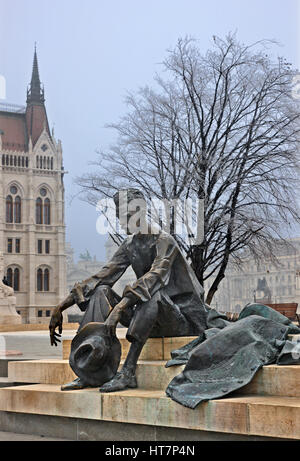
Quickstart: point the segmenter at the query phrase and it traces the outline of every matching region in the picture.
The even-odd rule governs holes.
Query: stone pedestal
[[[22,323],[21,316],[17,313],[15,309],[16,305],[16,297],[14,296],[10,296],[1,298],[1,292],[0,294],[0,325],[15,324],[20,324]]]
[[[7,324],[22,324],[21,316],[16,312],[16,298],[14,295],[14,291],[11,287],[6,285],[2,282],[3,276],[4,270],[3,272],[4,264],[3,255],[4,254],[0,253],[0,325]]]

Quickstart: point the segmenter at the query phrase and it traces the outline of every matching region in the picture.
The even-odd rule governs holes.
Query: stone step
[[[171,337],[167,338],[149,338],[143,348],[140,356],[140,360],[169,360],[171,357],[171,351],[175,350],[181,347],[195,339],[197,337]],[[130,347],[130,343],[125,339],[126,332],[126,328],[121,328],[117,330],[117,335],[120,341],[122,349],[122,359],[125,359],[127,354]],[[64,339],[62,343],[63,345],[63,359],[68,359],[70,354],[71,344],[72,339]]]
[[[272,437],[298,440],[300,436],[300,398],[292,397],[246,396],[239,396],[209,401],[201,404],[194,410],[182,406],[168,398],[163,391],[148,391],[141,389],[135,389],[109,394],[102,394],[96,389],[89,389],[74,391],[61,391],[58,385],[39,384],[23,386],[0,388],[0,411],[36,415],[43,415],[121,423],[126,423],[124,428],[126,432],[126,424],[188,429],[254,436]]]
[[[272,365],[268,365],[259,370],[252,381],[237,392],[241,395],[247,394],[256,395],[268,395],[290,397],[300,397],[300,366],[294,365],[284,366]],[[10,362],[8,370],[9,379],[13,382],[45,384],[61,384],[69,382],[75,378],[75,374],[71,369],[67,360],[47,359],[49,360],[41,360]],[[165,361],[139,361],[137,369],[137,379],[139,388],[150,390],[165,390],[170,381],[183,370],[184,366],[177,366],[165,368]]]
[[[4,358],[0,358],[0,377],[8,377],[8,364],[12,361],[23,361],[32,359],[32,357],[28,358],[25,358],[21,356],[14,356],[16,357],[12,357],[8,358],[9,357]]]
[[[41,324],[0,324],[0,333],[7,332],[18,332],[39,331],[48,331],[49,329],[49,325],[50,317],[48,322],[47,320],[47,323]],[[63,326],[64,331],[66,330],[70,330],[75,332],[78,328],[79,324],[77,323],[64,323]]]
[[[15,386],[19,385],[19,384],[11,380],[10,378],[6,377],[0,377],[0,388],[4,387],[8,387]],[[23,383],[23,384],[27,384],[25,383],[27,382]]]
[[[149,338],[144,346],[140,356],[140,360],[169,360],[171,357],[171,352],[182,347],[190,342],[196,338],[195,336],[193,337],[177,337],[155,338]],[[127,329],[123,328],[117,328],[117,335],[120,341],[122,349],[122,359],[125,359],[129,349],[130,343],[126,339],[126,333]],[[62,359],[68,359],[70,354],[72,338],[66,338],[68,339],[63,339],[62,343],[63,355]],[[300,341],[300,335],[289,335],[289,339],[295,341]]]
[[[36,360],[24,362],[10,362],[8,372],[10,380],[17,383],[58,384],[68,383],[73,380],[76,376],[70,367],[67,360],[60,360],[51,359],[47,360]],[[151,390],[164,390],[172,379],[181,372],[184,366],[177,366],[165,368],[165,361],[139,361],[137,368],[137,375],[138,387]]]

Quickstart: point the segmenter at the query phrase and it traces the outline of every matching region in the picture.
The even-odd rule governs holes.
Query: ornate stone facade
[[[260,261],[259,265],[252,258],[246,259],[239,269],[230,264],[226,272],[226,276],[221,283],[219,288],[212,302],[212,306],[225,312],[239,312],[247,303],[262,300],[276,304],[283,303],[298,303],[298,313],[300,305],[300,238],[289,239],[286,245],[278,245],[276,251],[277,263],[269,261]],[[205,285],[206,291],[211,285],[213,280],[207,280]]]
[[[82,256],[77,263],[74,260],[74,251],[70,244],[66,242],[67,271],[67,291],[69,292],[73,287],[76,282],[82,281],[88,278],[97,273],[100,269],[104,262],[100,262],[94,257],[92,258],[86,251],[86,255],[82,255]],[[83,315],[78,306],[76,305],[69,307],[65,313],[68,316],[69,322],[75,322],[79,320]]]
[[[4,256],[5,274],[9,283],[14,289],[17,302],[17,311],[21,314],[23,323],[48,323],[52,308],[66,295],[66,266],[65,243],[63,163],[61,142],[55,140],[53,133],[50,133],[44,99],[44,90],[40,82],[38,69],[37,56],[35,50],[31,83],[27,92],[27,104],[24,108],[0,105],[0,249]]]
[[[66,243],[67,270],[67,291],[69,292],[73,287],[76,282],[79,282],[95,274],[100,270],[104,263],[97,260],[95,256],[91,257],[88,252],[80,257],[77,263],[74,260],[74,251],[70,244],[71,243]]]

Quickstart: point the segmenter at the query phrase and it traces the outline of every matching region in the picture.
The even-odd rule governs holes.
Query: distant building
[[[76,282],[79,282],[97,273],[101,268],[104,264],[104,262],[97,261],[96,257],[91,257],[88,252],[80,257],[77,263],[75,263],[74,258],[74,251],[70,243],[66,243],[67,269],[67,290],[70,291]]]
[[[104,262],[97,261],[95,255],[92,259],[87,250],[85,254],[82,254],[77,263],[75,263],[74,258],[74,251],[70,243],[66,243],[67,270],[67,288],[68,292],[71,290],[76,282],[80,282],[90,277],[98,272],[104,264]],[[82,312],[80,310],[77,305],[68,308],[67,313],[70,322],[78,321],[79,317],[82,316]]]
[[[111,259],[118,246],[109,237],[105,243],[106,255],[106,261],[104,262],[97,261],[96,257],[91,257],[87,250],[79,259],[75,264],[74,257],[74,251],[70,244],[71,243],[66,243],[67,267],[67,288],[69,292],[76,282],[80,282],[90,277],[100,271],[101,267],[108,261]],[[126,285],[133,282],[136,278],[135,274],[131,268],[128,268],[121,278],[116,282],[113,288],[121,296]]]
[[[277,265],[269,261],[262,261],[258,264],[251,258],[246,259],[239,269],[230,264],[227,270],[226,275],[212,301],[212,306],[224,312],[239,312],[247,303],[255,301],[275,304],[282,303],[292,303],[297,302],[300,306],[300,238],[289,239],[286,245],[281,244],[277,246],[276,253],[278,261]],[[208,290],[213,282],[213,278],[205,283],[205,289]]]
[[[0,251],[4,254],[5,275],[9,283],[14,289],[17,300],[17,311],[21,314],[23,323],[48,323],[53,308],[66,294],[65,224],[64,219],[64,187],[63,180],[64,172],[61,142],[55,140],[53,133],[50,133],[45,104],[44,89],[40,81],[36,51],[35,50],[31,81],[27,93],[26,107],[4,104],[0,105]]]
[[[126,285],[131,284],[136,280],[136,276],[132,268],[128,267],[124,274],[122,276],[116,283],[113,288],[120,296],[123,294],[124,289]],[[117,250],[118,249],[118,245],[109,237],[108,238],[105,245],[106,251],[106,260],[109,261]]]
[[[95,256],[91,257],[88,251],[80,256],[78,262],[74,262],[74,251],[69,242],[66,244],[67,266],[67,288],[69,292],[76,282],[80,282],[96,274],[106,262],[110,260],[119,246],[113,242],[109,236],[105,244],[106,252],[106,261],[104,262],[97,261]],[[117,281],[113,287],[114,290],[121,296],[126,285],[131,283],[137,278],[131,268],[128,268],[121,278]],[[79,321],[83,314],[80,310],[77,305],[68,308],[67,313],[69,322],[74,322]]]
[[[278,245],[276,252],[278,264],[267,261],[257,263],[251,258],[246,259],[239,269],[230,264],[216,294],[213,299],[211,306],[223,312],[235,312],[239,313],[246,304],[254,301],[274,304],[285,303],[300,303],[300,237],[288,241],[288,245]],[[98,272],[103,264],[90,257],[84,258],[75,264],[73,260],[73,251],[68,243],[67,245],[68,275],[68,289],[71,289],[76,281],[80,281]],[[112,288],[121,296],[126,284],[131,284],[137,278],[130,266]],[[119,246],[108,237],[105,245],[106,249],[106,261],[109,261]],[[213,277],[205,282],[205,289],[206,293],[213,282]],[[74,313],[81,312],[76,306]]]

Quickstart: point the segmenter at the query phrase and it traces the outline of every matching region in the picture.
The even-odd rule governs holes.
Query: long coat
[[[190,266],[181,252],[174,238],[163,230],[156,234],[145,234],[137,233],[130,236],[122,243],[109,262],[104,265],[98,273],[78,284],[85,301],[89,300],[99,285],[106,285],[112,287],[130,265],[137,276],[137,281],[125,287],[123,295],[131,299],[133,304],[147,302],[159,291],[162,296],[165,304],[167,303],[169,308],[180,311],[190,326],[189,334],[200,334],[206,327],[207,310],[203,301],[203,289]],[[72,291],[75,297],[79,298],[78,287],[75,286]]]

